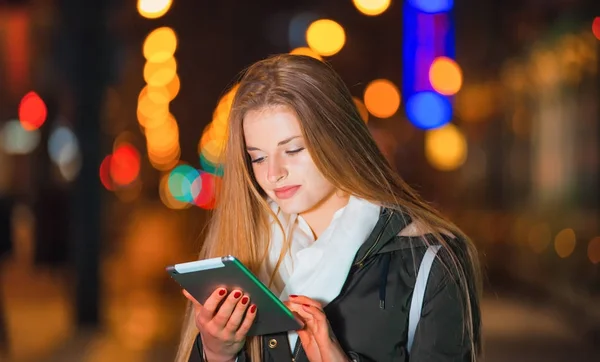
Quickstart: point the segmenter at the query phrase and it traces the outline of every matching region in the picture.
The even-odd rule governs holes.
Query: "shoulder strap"
[[[408,338],[407,347],[408,352],[410,353],[414,339],[417,326],[420,320],[424,297],[427,284],[431,268],[436,255],[442,245],[433,245],[429,246],[421,262],[418,272],[412,297],[409,316]]]

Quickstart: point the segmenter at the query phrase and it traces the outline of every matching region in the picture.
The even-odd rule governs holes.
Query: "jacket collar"
[[[396,237],[400,231],[412,222],[412,218],[405,212],[386,208],[382,208],[379,219],[370,235],[358,251],[355,258],[355,264],[359,264],[371,256],[384,252],[389,252],[410,247],[410,243],[403,242],[403,240]]]

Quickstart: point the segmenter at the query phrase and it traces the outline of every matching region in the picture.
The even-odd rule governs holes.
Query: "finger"
[[[231,292],[220,307],[217,312],[212,319],[212,323],[219,329],[224,329],[231,315],[242,295],[242,291],[236,290]]]
[[[196,305],[200,305],[200,304],[187,290],[183,289],[182,292],[185,297],[193,304]]]
[[[314,320],[320,323],[324,323],[328,321],[325,314],[321,309],[311,305],[304,304],[303,306],[302,304],[302,309],[310,314]]]
[[[240,341],[244,339],[245,338],[253,323],[256,317],[257,313],[257,306],[253,304],[253,305],[250,306],[242,323],[239,327],[236,333],[236,340]]]
[[[239,301],[236,306],[231,315],[225,327],[225,329],[234,334],[236,333],[242,322],[245,312],[248,307],[249,303],[249,295],[244,295]]]
[[[223,299],[227,294],[227,290],[224,288],[218,288],[208,297],[203,306],[197,309],[197,317],[201,323],[201,324],[205,324],[212,320],[219,305]]]
[[[322,304],[317,301],[306,296],[298,295],[291,295],[290,297],[290,301],[294,303],[310,305],[315,307],[319,309],[322,309]]]

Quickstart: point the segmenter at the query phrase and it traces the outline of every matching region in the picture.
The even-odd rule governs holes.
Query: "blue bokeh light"
[[[177,201],[192,203],[201,190],[201,183],[200,172],[194,168],[188,165],[179,165],[170,172],[168,180],[168,190]]]
[[[412,124],[421,129],[427,130],[439,127],[449,122],[452,118],[452,106],[450,100],[446,97],[434,91],[417,92],[408,98],[406,105],[406,113],[409,120]]]
[[[408,3],[417,10],[423,12],[432,14],[436,13],[447,12],[452,10],[454,4],[454,0],[407,0]]]

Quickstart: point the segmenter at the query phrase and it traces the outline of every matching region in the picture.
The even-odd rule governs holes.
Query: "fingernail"
[[[236,291],[233,296],[236,300],[238,298],[243,294],[239,291]]]
[[[250,308],[250,313],[255,313],[256,311],[256,307],[257,309],[256,305],[252,305]]]
[[[224,289],[220,289],[218,293],[220,297],[221,296],[224,296],[226,294],[226,290]]]
[[[302,305],[306,308],[310,308],[312,306],[305,304]]]
[[[247,296],[244,296],[241,300],[242,305],[246,305],[248,303],[249,299]]]
[[[292,298],[296,298],[299,296],[297,295],[291,295],[288,297]]]

